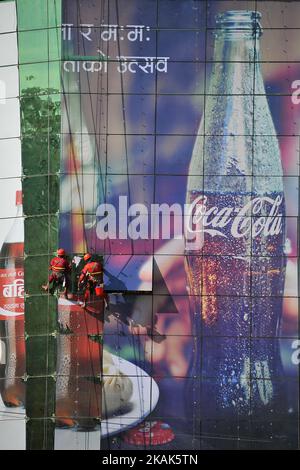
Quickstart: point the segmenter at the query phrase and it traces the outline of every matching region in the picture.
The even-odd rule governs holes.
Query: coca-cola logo
[[[12,283],[6,284],[3,285],[3,292],[2,290],[3,297],[10,298],[10,297],[17,298],[23,298],[24,296],[24,279],[14,279]]]
[[[250,236],[255,239],[258,235],[269,236],[278,235],[282,230],[282,215],[280,208],[283,202],[283,195],[278,195],[274,198],[268,196],[256,197],[247,202],[243,207],[220,207],[208,205],[208,199],[206,195],[200,195],[189,205],[188,222],[187,230],[190,232],[197,232],[206,233],[212,236],[219,236],[227,238],[230,233],[233,238],[240,238]]]
[[[24,274],[23,269],[5,268],[7,269],[0,269],[0,319],[6,319],[12,317],[19,317],[21,318],[24,313]]]

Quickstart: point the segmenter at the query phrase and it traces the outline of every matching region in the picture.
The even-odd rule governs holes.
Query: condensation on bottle
[[[209,89],[189,168],[186,202],[189,208],[186,236],[186,268],[190,301],[192,332],[195,338],[195,348],[187,394],[194,399],[187,401],[187,417],[194,425],[195,432],[201,434],[272,438],[280,432],[280,413],[285,412],[285,388],[278,339],[282,309],[286,262],[284,247],[286,238],[283,176],[279,146],[265,92],[260,66],[259,39],[262,33],[260,13],[249,11],[227,11],[218,15],[216,21],[214,54]]]
[[[0,387],[1,395],[4,405],[8,407],[13,407],[25,405],[25,384],[23,380],[25,372],[25,349],[24,326],[24,224],[22,208],[22,191],[16,191],[16,199],[17,213],[11,228],[3,244],[0,254],[0,308],[1,368],[0,366],[1,374]]]

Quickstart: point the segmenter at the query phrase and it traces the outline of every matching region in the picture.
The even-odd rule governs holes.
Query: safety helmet
[[[57,250],[57,256],[64,256],[65,254],[65,250],[62,248],[61,248]]]
[[[84,255],[84,259],[83,257],[84,261],[90,260],[89,259],[91,258],[91,254],[87,253]]]

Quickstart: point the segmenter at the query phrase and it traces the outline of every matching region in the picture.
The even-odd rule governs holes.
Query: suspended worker
[[[84,297],[83,308],[85,308],[87,302],[92,294],[96,294],[96,296],[103,297],[106,309],[108,306],[108,295],[104,292],[103,281],[103,268],[101,262],[97,261],[92,261],[92,257],[90,253],[86,253],[83,258],[86,264],[82,270],[79,279],[79,289],[82,285],[84,292]]]
[[[61,286],[65,285],[65,289],[64,294],[65,298],[68,298],[69,278],[68,278],[71,268],[71,267],[67,259],[65,250],[62,248],[57,249],[57,256],[51,259],[49,267],[50,273],[47,284],[42,286],[42,290],[49,291],[49,287],[52,282],[55,286],[60,284]],[[52,287],[51,290],[55,290],[55,287]]]

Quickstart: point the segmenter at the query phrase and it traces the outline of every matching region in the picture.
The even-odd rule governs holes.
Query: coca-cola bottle
[[[284,252],[285,236],[285,209],[280,151],[265,92],[259,61],[259,41],[262,31],[259,21],[261,16],[258,12],[244,11],[228,11],[218,15],[211,78],[203,115],[196,140],[190,165],[187,190],[186,264],[191,310],[191,320],[195,342],[194,359],[191,365],[188,391],[189,395],[187,417],[193,422],[195,434],[270,439],[278,434],[280,413],[285,412],[285,395],[278,337],[282,310],[286,260]]]
[[[24,228],[22,208],[22,192],[17,190],[16,195],[17,214],[14,222],[3,244],[0,255],[0,321],[1,355],[1,370],[0,389],[2,399],[5,405],[11,407],[24,405],[25,399],[25,385],[23,379],[25,372],[25,350],[24,327],[24,269],[23,265],[24,247]]]

